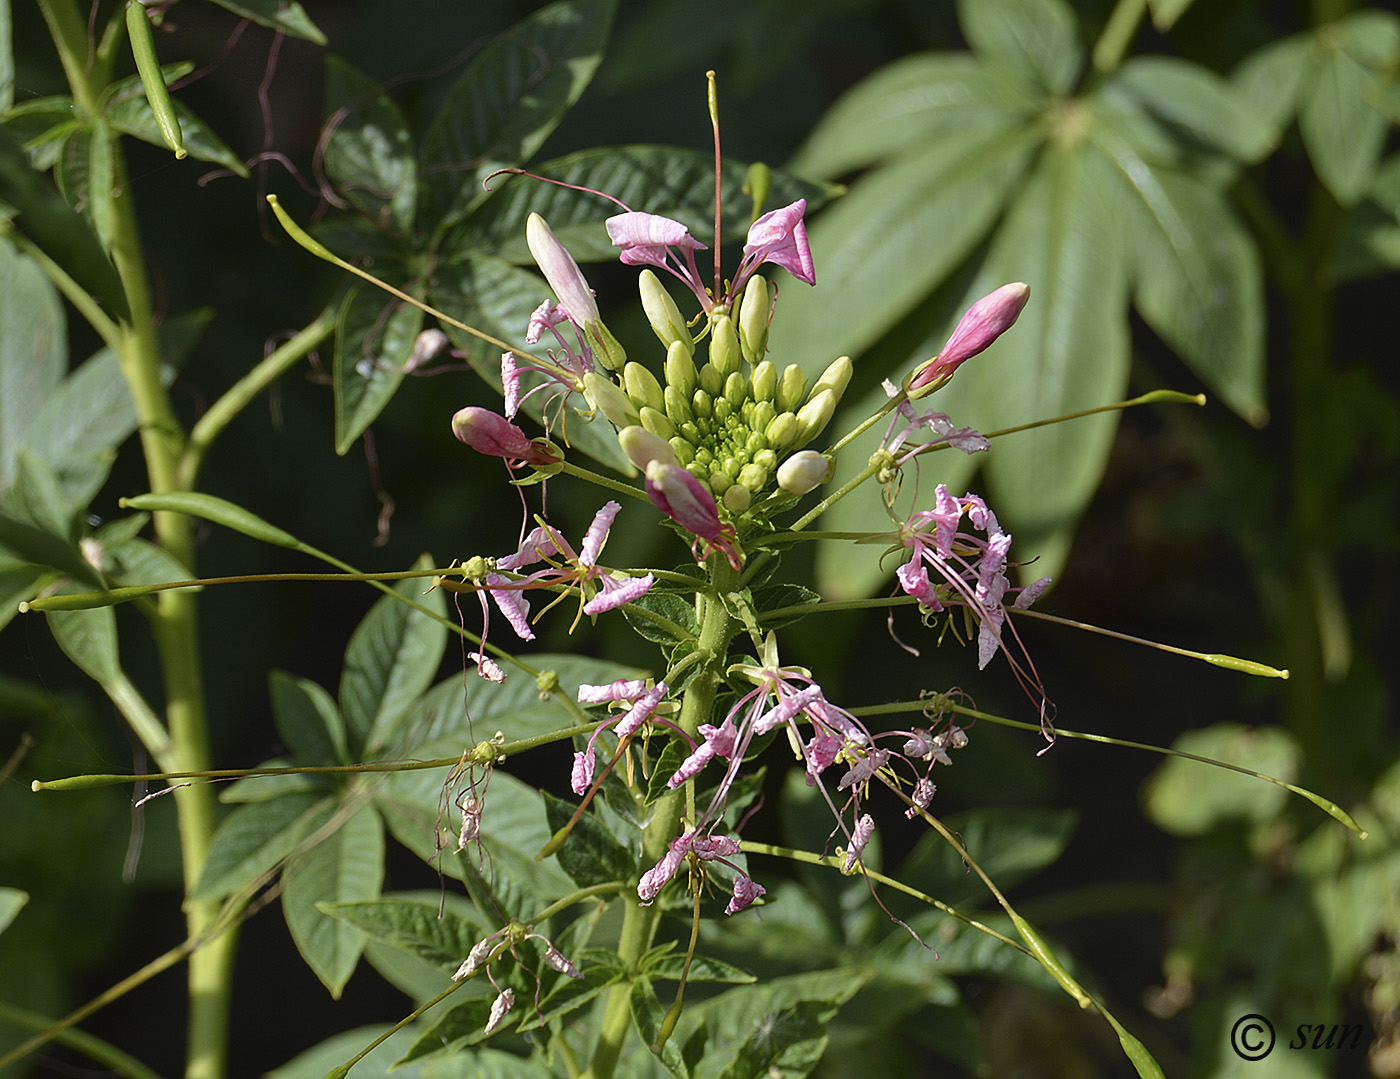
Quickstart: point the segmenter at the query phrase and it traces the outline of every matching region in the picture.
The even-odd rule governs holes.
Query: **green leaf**
[[[965,53],[927,53],[910,56],[888,63],[847,92],[825,113],[789,166],[796,173],[830,178],[903,154],[953,130],[1004,128],[1022,123],[1036,102]]]
[[[275,670],[269,673],[269,688],[274,719],[279,735],[296,762],[312,765],[351,763],[344,720],[330,695],[320,686],[312,681],[295,677],[283,671]]]
[[[383,878],[384,864],[383,830],[378,816],[372,807],[364,806],[353,812],[339,829],[308,853],[294,858],[284,870],[283,912],[295,944],[308,965],[337,1000],[354,970],[366,940],[364,931],[321,912],[317,905],[377,899]]]
[[[334,810],[334,801],[314,792],[298,792],[238,807],[222,820],[214,834],[199,880],[191,894],[191,900],[216,900],[239,890],[273,869],[293,852],[304,839],[328,820]]]
[[[177,559],[166,549],[144,540],[136,539],[113,545],[103,544],[101,550],[106,576],[115,584],[124,586],[190,581],[194,575],[191,570]],[[192,593],[202,591],[201,586],[196,585],[186,589]],[[94,537],[93,542],[101,543],[100,537]]]
[[[417,204],[417,170],[413,144],[405,117],[390,97],[372,80],[336,56],[326,58],[325,112],[331,116],[332,133],[326,146],[324,163],[327,176],[335,183],[339,191],[380,226],[405,232],[412,227]]]
[[[368,285],[350,288],[342,304],[336,326],[333,377],[336,453],[344,455],[387,405],[407,373],[407,365],[424,320],[422,310],[389,298]],[[403,290],[412,293],[415,287],[409,283]]]
[[[0,932],[10,925],[21,909],[28,901],[29,897],[28,893],[11,887],[0,887]],[[0,10],[0,23],[4,22],[9,13]],[[0,47],[8,43],[0,42]]]
[[[104,108],[107,119],[119,131],[157,146],[166,147],[167,143],[146,96],[145,88],[139,78],[132,77],[113,84],[104,95]],[[195,114],[180,100],[172,99],[171,104],[179,124],[183,147],[191,157],[220,165],[245,179],[249,174],[241,159]],[[163,80],[169,84],[189,73],[194,65],[188,62],[161,66]]]
[[[113,318],[129,319],[130,313],[122,283],[103,245],[87,220],[73,209],[31,167],[26,154],[10,133],[0,127],[0,201],[15,209],[14,225],[79,284],[103,303]]]
[[[1127,93],[1158,122],[1165,124],[1175,139],[1189,147],[1194,144],[1225,152],[1243,163],[1255,163],[1271,150],[1274,132],[1253,107],[1249,97],[1233,85],[1202,66],[1168,56],[1142,56],[1131,59],[1113,76],[1112,90]]]
[[[598,949],[588,949],[573,957],[583,978],[571,979],[560,975],[542,1001],[538,1012],[521,1015],[517,1029],[521,1034],[551,1023],[561,1017],[577,1010],[607,989],[625,978],[626,972],[616,954]]]
[[[299,550],[308,549],[300,540],[263,520],[242,507],[221,498],[196,492],[170,492],[161,494],[149,493],[122,499],[120,504],[125,508],[154,512],[166,511],[182,513],[210,521],[271,545]]]
[[[676,593],[659,592],[654,590],[634,601],[630,606],[654,613],[676,627],[674,631],[668,626],[627,608],[623,609],[624,617],[637,635],[649,641],[668,647],[681,643],[692,642],[698,637],[699,629],[693,602]]]
[[[1255,246],[1223,196],[1188,175],[1153,166],[1136,155],[1126,143],[1101,126],[1095,139],[1112,165],[1122,193],[1113,200],[1123,208],[1135,278],[1133,302],[1146,321],[1230,407],[1258,426],[1268,416],[1264,392],[1263,276]]]
[[[1309,35],[1299,34],[1268,43],[1245,58],[1230,75],[1231,81],[1251,103],[1254,111],[1271,129],[1271,142],[1277,144],[1283,128],[1293,117],[1304,81],[1311,67],[1312,51]]]
[[[1238,820],[1259,825],[1274,819],[1289,797],[1285,789],[1249,776],[1212,767],[1201,762],[1172,757],[1155,771],[1144,788],[1144,805],[1149,817],[1161,828],[1175,835],[1202,835],[1225,822]],[[1217,724],[1201,730],[1187,732],[1174,741],[1172,749],[1243,766],[1286,781],[1295,779],[1300,760],[1298,747],[1287,732],[1278,728],[1251,728],[1236,724]]]
[[[438,904],[386,897],[377,901],[360,903],[322,904],[325,912],[363,931],[371,938],[403,951],[447,974],[456,972],[474,945],[495,929],[479,912],[471,921],[452,911],[444,911],[440,918]]]
[[[642,974],[632,983],[630,997],[632,1014],[643,1043],[651,1048],[663,1066],[677,1079],[689,1079],[690,1073],[675,1037],[671,1037],[657,1050],[656,1043],[666,1011],[661,1004],[649,978]]]
[[[54,176],[57,187],[64,199],[88,221],[99,240],[108,248],[112,246],[116,216],[113,141],[94,125],[85,124],[67,141],[55,167]]]
[[[958,0],[958,23],[972,49],[982,60],[995,62],[1008,72],[1015,72],[1031,86],[1054,96],[1068,92],[1083,64],[1083,53],[1079,44],[1074,12],[1061,0]]]
[[[750,984],[757,980],[753,974],[727,963],[697,954],[692,960],[686,978],[688,982],[711,982],[735,984]],[[679,981],[687,959],[684,954],[676,951],[670,951],[663,954],[655,954],[645,959],[641,966],[641,972],[653,980]]]
[[[1029,128],[1019,132],[955,131],[926,148],[857,180],[850,192],[809,226],[809,240],[818,260],[821,284],[818,289],[787,287],[772,326],[770,357],[777,363],[798,362],[812,379],[837,355],[858,353],[879,339],[971,251],[1004,210],[1004,199],[1022,173],[1041,136]],[[832,294],[842,298],[842,303],[831,303]]]
[[[474,998],[451,1008],[431,1025],[396,1063],[395,1069],[417,1060],[434,1059],[457,1054],[464,1048],[479,1043],[489,1037],[484,1030],[496,998],[494,994]],[[496,1030],[507,1030],[519,1017],[518,1005]]]
[[[86,562],[77,546],[66,538],[40,528],[7,513],[0,512],[0,555],[7,555],[21,562],[52,568],[96,588],[104,587],[102,580],[90,564]]]
[[[1338,46],[1331,34],[1318,34],[1314,46],[1319,52],[1303,88],[1299,116],[1300,132],[1319,179],[1343,206],[1353,205],[1371,185],[1385,141],[1388,123],[1374,103],[1379,91],[1378,77],[1346,50]]]
[[[1390,156],[1378,169],[1375,181],[1367,196],[1348,209],[1328,265],[1328,278],[1333,281],[1342,281],[1379,275],[1400,267],[1400,154]]]
[[[1126,306],[1127,275],[1121,253],[1103,239],[1121,234],[1113,214],[1113,182],[1107,162],[1089,145],[1048,152],[1009,211],[964,306],[1007,281],[1023,280],[1031,286],[1031,299],[1016,325],[985,354],[965,365],[938,396],[937,408],[984,432],[1114,403],[1123,398],[1127,385],[1129,346]],[[1057,575],[1065,558],[1074,527],[1102,475],[1116,424],[1116,414],[1108,413],[1020,433],[996,442],[985,463],[992,506],[1017,539],[1012,558],[1039,560],[1022,571],[1035,577]]]
[[[58,644],[68,658],[96,682],[105,687],[113,686],[121,677],[115,614],[110,606],[87,610],[47,612],[50,628]],[[85,590],[66,585],[59,593]]]
[[[439,221],[448,224],[480,199],[481,180],[494,169],[519,165],[533,155],[585,89],[600,61],[615,7],[611,0],[564,0],[534,12],[477,53],[447,95],[422,144],[422,162]]]
[[[14,84],[13,28],[9,0],[0,0],[0,113],[7,111],[13,106]]]
[[[71,97],[64,95],[48,95],[13,107],[3,114],[0,125],[14,140],[22,145],[34,170],[41,172],[49,170],[55,165],[64,142],[82,126],[82,117]]]
[[[279,30],[291,36],[303,38],[324,46],[326,42],[325,36],[308,17],[301,4],[295,0],[213,0],[219,5],[234,13],[275,30]]]
[[[55,473],[22,446],[17,453],[17,473],[14,485],[7,493],[8,508],[22,519],[68,544],[75,544],[79,537],[79,516],[83,507],[75,504],[69,497]]]
[[[339,694],[341,707],[348,730],[352,753],[376,753],[388,744],[398,723],[430,684],[437,672],[446,645],[447,631],[445,624],[391,597],[383,596],[356,629],[347,647]],[[442,591],[435,589],[424,596],[425,579],[409,578],[395,583],[395,592],[441,615],[446,610]],[[425,555],[414,566],[419,569],[432,567]]]
[[[579,818],[572,829],[567,840],[557,853],[558,864],[580,887],[632,878],[638,868],[633,852],[614,836],[596,812],[585,811]],[[556,832],[572,818],[577,807],[545,791],[541,791],[550,831]]]
[[[976,810],[946,819],[947,828],[961,837],[964,848],[1004,891],[1057,860],[1067,845],[1077,819],[1072,810],[997,807]],[[979,878],[971,875],[957,853],[941,836],[929,831],[922,836],[894,876],[903,881],[918,881],[919,889],[955,907],[973,909],[991,904],[992,898]],[[889,901],[906,918],[922,907],[902,896],[889,896]]]
[[[38,265],[7,242],[0,239],[0,492],[13,483],[17,448],[25,442],[33,421],[63,379],[67,361],[66,322],[58,293]]]

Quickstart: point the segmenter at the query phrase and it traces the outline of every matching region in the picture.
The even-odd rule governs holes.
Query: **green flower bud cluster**
[[[637,414],[636,424],[668,444],[678,463],[708,487],[731,516],[740,516],[775,483],[782,464],[821,434],[831,418],[852,374],[850,358],[838,358],[811,386],[795,363],[781,371],[766,357],[772,303],[769,286],[761,277],[753,276],[736,308],[738,315],[718,310],[710,315],[707,359],[697,364],[696,346],[676,305],[650,270],[641,275],[642,304],[655,333],[667,347],[662,381],[640,364],[629,361],[622,370],[621,391]],[[810,463],[803,475],[813,475]]]

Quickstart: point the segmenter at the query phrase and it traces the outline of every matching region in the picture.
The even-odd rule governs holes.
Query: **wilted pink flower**
[[[730,915],[744,909],[750,905],[758,898],[767,893],[765,889],[743,873],[737,873],[735,879],[732,898],[725,909],[725,913]]]
[[[849,847],[846,852],[842,867],[843,872],[850,873],[860,861],[863,852],[874,832],[874,820],[869,814],[863,814],[856,823],[851,834]]]
[[[509,987],[501,990],[492,1006],[487,1023],[483,1033],[490,1034],[495,1031],[508,1013],[513,1007],[515,1000],[513,992]]]
[[[451,425],[455,437],[483,455],[501,457],[511,468],[524,465],[543,469],[560,463],[563,455],[559,449],[544,439],[530,440],[521,429],[500,415],[483,408],[471,406],[459,410],[452,418]]]
[[[618,680],[606,686],[580,686],[578,698],[581,703],[611,703],[628,702],[630,706],[626,713],[603,722],[594,729],[584,751],[575,753],[571,774],[571,788],[575,794],[583,795],[592,783],[594,771],[595,744],[602,731],[612,728],[616,737],[620,740],[636,733],[651,716],[670,690],[664,681],[648,689],[644,680]]]
[[[741,853],[739,841],[732,836],[717,836],[692,829],[671,842],[666,853],[654,867],[642,875],[638,885],[638,895],[643,905],[650,904],[675,875],[685,857],[689,855],[700,861],[719,861],[735,870],[745,883],[741,884],[736,877],[734,898],[726,909],[726,913],[735,913],[764,893],[764,889],[747,878],[729,859]]]
[[[984,350],[998,337],[1013,325],[1029,298],[1029,286],[1018,282],[1003,286],[974,303],[961,320],[939,354],[916,369],[904,382],[904,388],[910,397],[924,396],[945,385],[959,365]]]

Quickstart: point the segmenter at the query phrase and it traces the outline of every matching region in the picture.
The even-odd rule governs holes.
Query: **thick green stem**
[[[702,668],[686,689],[677,724],[693,738],[702,722],[710,722],[729,643],[740,627],[731,616],[721,597],[737,586],[737,574],[720,554],[709,558],[710,588],[701,598],[699,649],[704,658]],[[614,1073],[631,1023],[630,982],[623,982],[609,991],[590,1068],[584,1073],[585,1079],[609,1079]],[[659,799],[652,807],[652,816],[643,835],[642,863],[649,866],[662,858],[672,840],[680,834],[682,817],[689,798],[693,796],[693,784],[689,784]],[[634,889],[624,893],[625,911],[617,953],[630,971],[652,945],[661,916],[658,905],[642,906]]]

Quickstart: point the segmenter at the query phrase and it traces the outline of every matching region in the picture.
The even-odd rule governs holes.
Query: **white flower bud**
[[[780,488],[792,494],[803,495],[829,480],[834,465],[826,456],[811,450],[803,450],[789,456],[778,468],[777,481]]]

